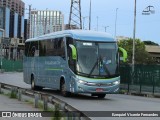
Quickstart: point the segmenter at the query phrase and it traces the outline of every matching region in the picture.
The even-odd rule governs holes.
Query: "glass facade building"
[[[49,33],[63,30],[64,22],[64,18],[63,14],[59,11],[53,11],[49,10],[43,11],[38,10],[37,12],[37,10],[33,10],[32,12],[31,10],[31,17],[30,32],[30,38],[36,37],[42,35]]]
[[[10,9],[9,8],[5,8],[5,37],[9,37],[9,29],[10,25],[9,27],[10,23]]]
[[[18,14],[16,12],[14,15],[14,36],[12,37],[17,38],[18,32]]]
[[[18,38],[23,39],[24,37],[24,13],[25,3],[21,0],[0,0],[0,28],[5,30],[5,37],[12,38]]]
[[[3,29],[5,34],[4,33],[4,37],[9,37],[9,32],[10,28],[9,30],[10,25],[9,27],[10,23],[10,9],[5,7],[0,7],[0,28]],[[0,37],[2,37],[1,35]]]

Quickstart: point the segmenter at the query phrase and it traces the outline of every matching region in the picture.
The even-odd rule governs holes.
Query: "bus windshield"
[[[108,78],[118,76],[118,63],[119,65],[118,57],[118,53],[117,44],[114,42],[115,43],[97,42],[92,42],[76,41],[76,46],[77,50],[78,58],[76,66],[76,69],[78,74],[81,75],[94,78]]]

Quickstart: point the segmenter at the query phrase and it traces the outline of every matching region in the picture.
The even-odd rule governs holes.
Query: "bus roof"
[[[65,31],[60,31],[44,35],[34,38],[33,38],[26,40],[26,42],[33,41],[48,39],[53,38],[62,37],[66,36],[71,37],[78,40],[93,41],[100,41],[104,42],[102,41],[107,42],[105,41],[109,42],[113,42],[115,41],[113,37],[109,34],[105,32],[101,32],[86,30],[63,30]]]

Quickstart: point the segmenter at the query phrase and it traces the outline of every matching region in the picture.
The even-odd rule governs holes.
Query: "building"
[[[0,7],[0,28],[4,31],[0,31],[0,37],[5,37],[9,38],[10,30],[9,32],[10,29],[10,25],[9,27],[10,23],[10,19],[8,19],[10,16],[10,9],[6,7]]]
[[[7,8],[11,9],[11,11],[15,12],[22,16],[24,16],[24,12],[25,4],[23,1],[19,0],[0,0],[0,5],[5,7],[9,7]]]
[[[42,35],[53,32],[60,31],[64,29],[64,17],[62,13],[61,12],[61,11],[44,10],[32,10],[31,13],[30,29],[30,38],[36,37]]]
[[[124,40],[129,40],[129,37],[121,36],[116,36],[117,41]]]
[[[0,0],[0,10],[1,8],[0,12],[2,13],[3,11],[3,14],[0,14],[0,24],[4,25],[2,26],[4,27],[0,26],[0,28],[5,30],[5,36],[3,37],[16,38],[20,38],[20,39],[24,38],[24,10],[25,6],[24,2],[23,2],[20,0]],[[2,17],[3,15],[3,19]]]
[[[14,59],[21,58],[18,56],[23,56],[19,54],[22,53],[24,46],[24,11],[25,5],[23,1],[19,0],[0,0],[0,40],[0,44],[4,45],[3,46],[2,50],[4,51],[3,56],[6,58],[10,59]]]
[[[151,56],[155,62],[160,63],[160,46],[150,45],[145,45],[145,48],[146,50]]]

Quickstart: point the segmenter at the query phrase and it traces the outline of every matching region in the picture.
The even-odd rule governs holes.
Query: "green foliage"
[[[55,104],[54,117],[53,116],[52,120],[61,120],[62,116],[61,111],[60,113],[60,108],[59,104]]]
[[[136,39],[135,42],[135,64],[152,64],[153,62],[152,58],[151,57],[147,51],[145,50],[145,46],[144,42],[141,42],[140,39]],[[129,38],[131,39],[126,40],[122,40],[118,41],[118,45],[126,50],[128,54],[128,63],[132,63],[132,57],[133,43],[133,39]]]
[[[14,90],[12,90],[10,96],[10,98],[16,99],[17,97],[17,92]]]

